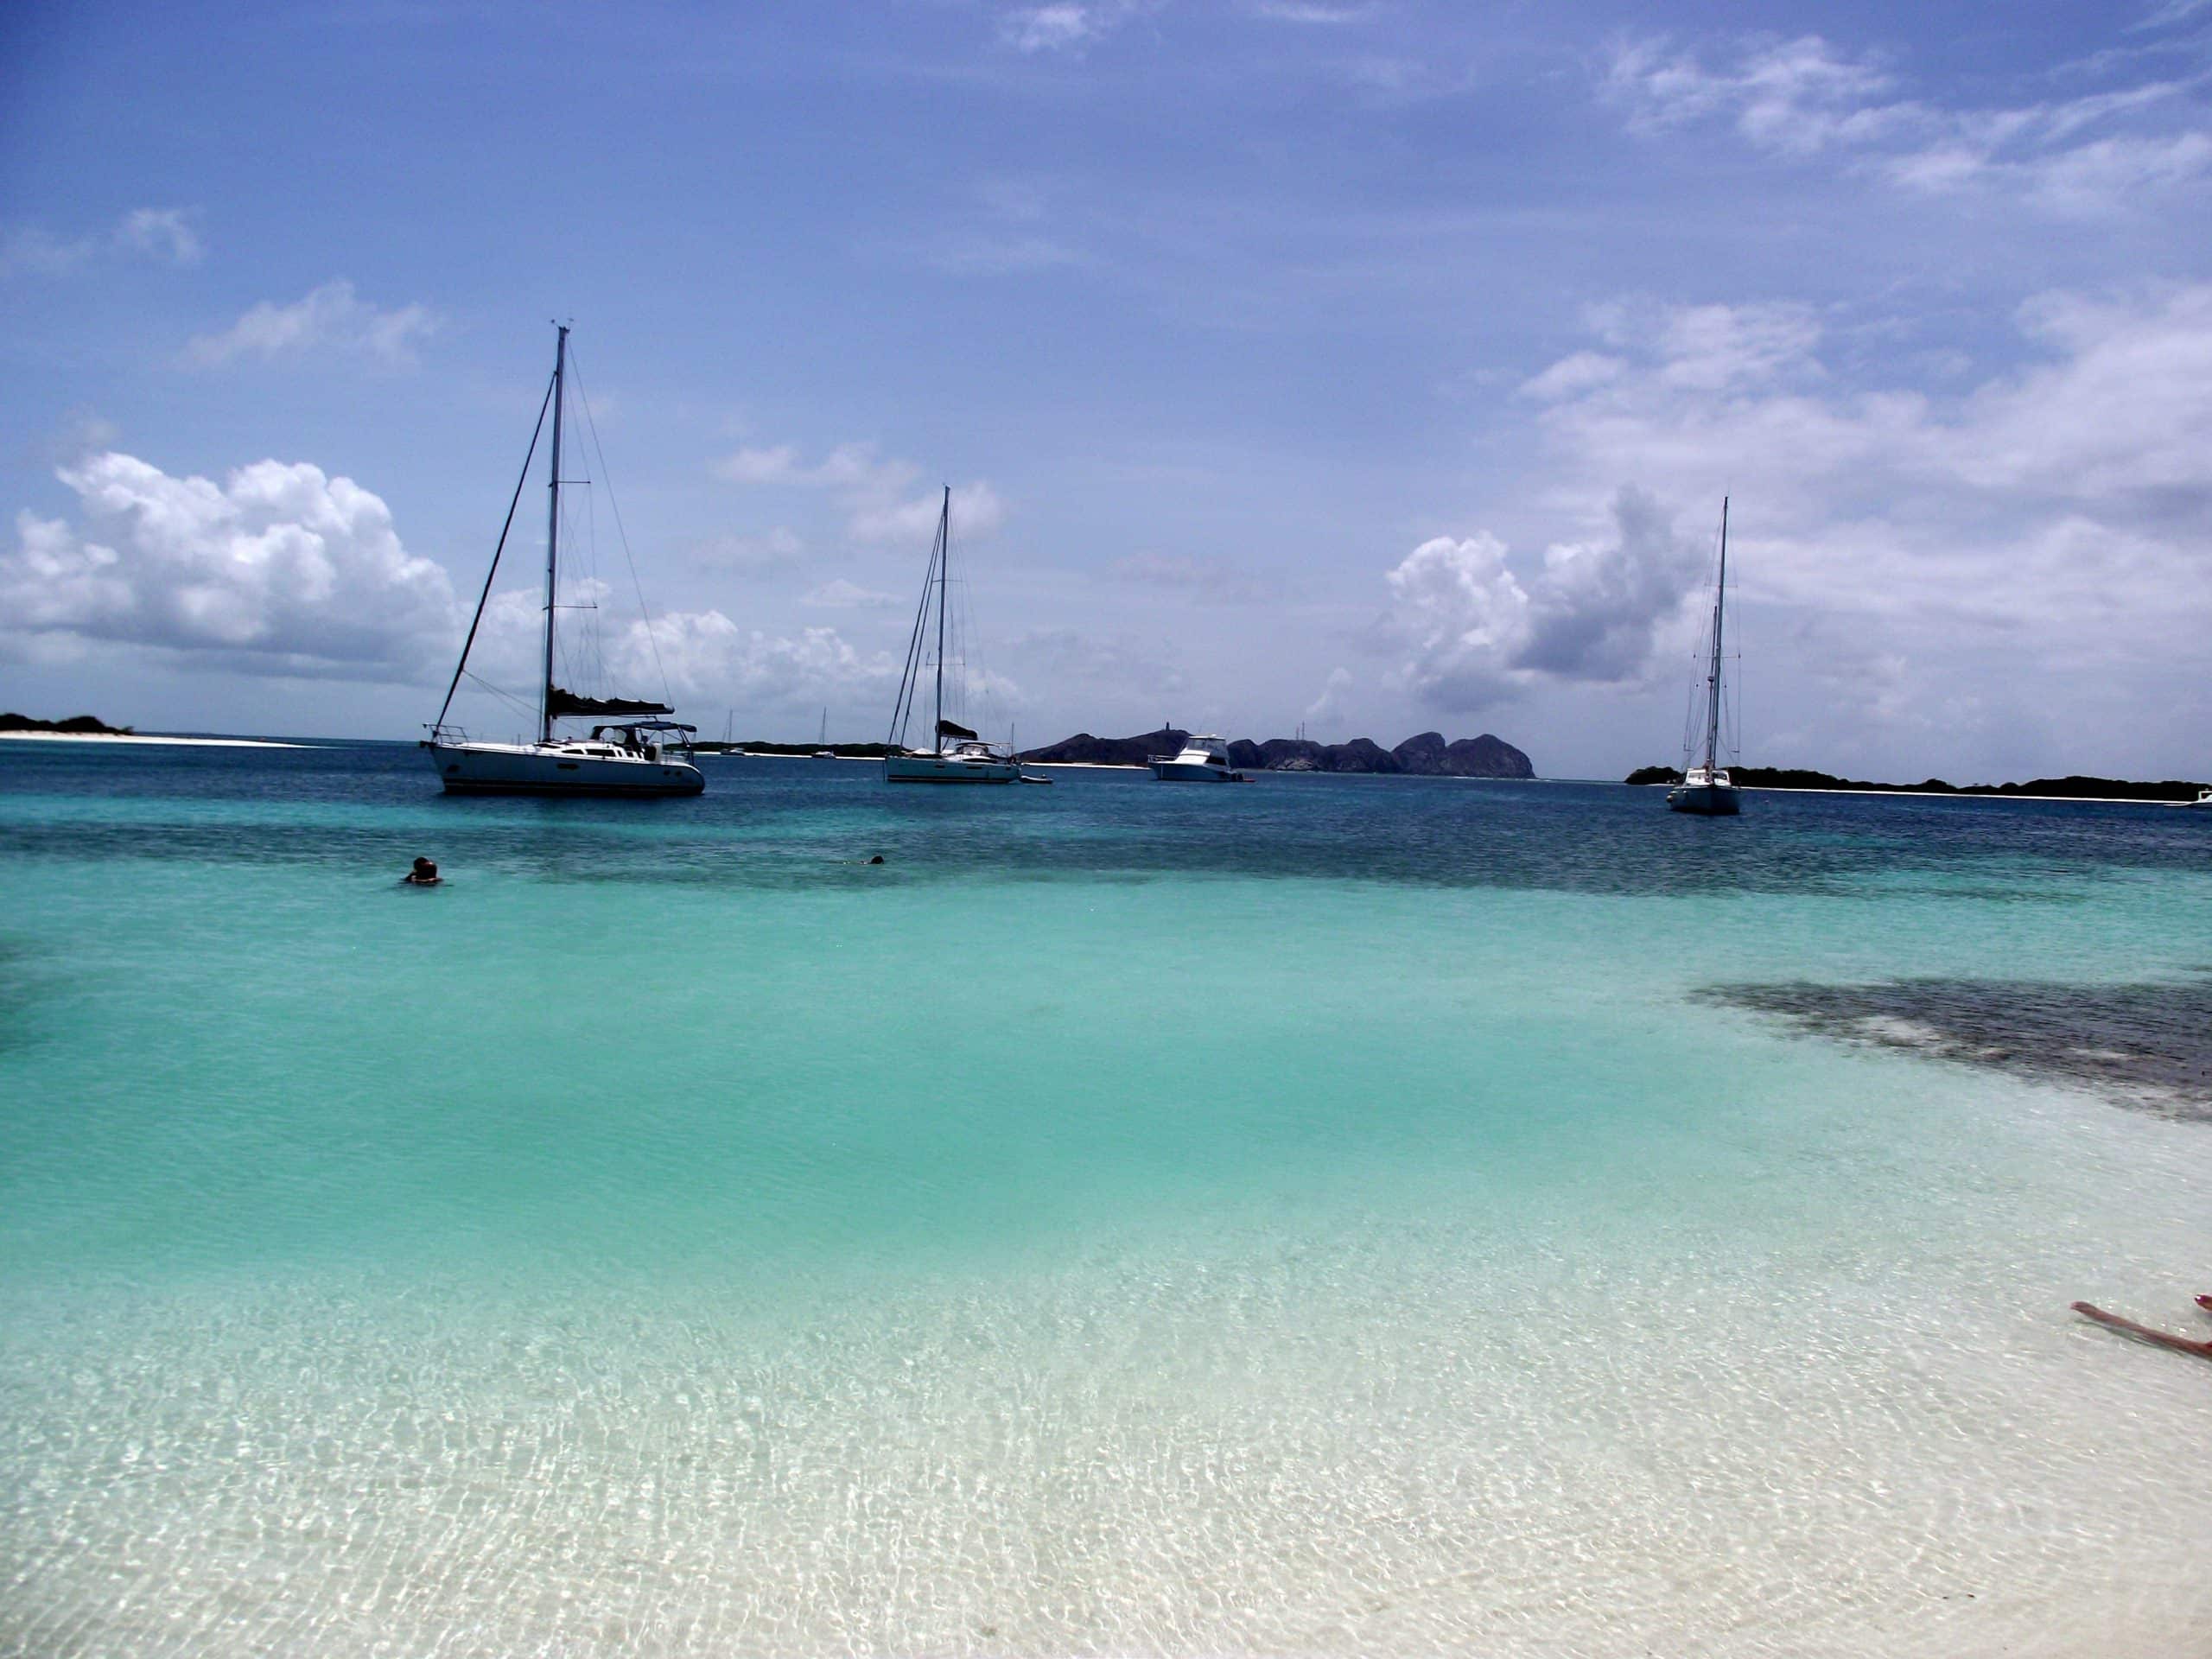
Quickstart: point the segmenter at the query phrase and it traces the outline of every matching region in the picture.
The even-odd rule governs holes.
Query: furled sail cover
[[[619,698],[593,698],[582,696],[554,685],[547,692],[547,710],[550,716],[639,715],[649,716],[671,714],[674,710],[668,705],[646,701]]]
[[[948,737],[973,740],[979,736],[976,732],[951,721],[940,718],[937,723],[937,734],[941,738]]]

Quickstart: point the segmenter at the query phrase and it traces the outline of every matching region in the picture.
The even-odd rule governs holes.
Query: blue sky
[[[543,391],[555,315],[570,319],[609,468],[589,503],[610,575],[607,480],[657,613],[659,665],[608,611],[608,661],[671,689],[703,726],[777,736],[880,734],[941,483],[947,481],[995,716],[1032,741],[1178,722],[1256,736],[1500,733],[1556,775],[1604,775],[1675,753],[1719,497],[1732,493],[1747,760],[1917,777],[2212,772],[2212,4],[1818,7],[1244,3],[686,7],[67,7],[30,3],[0,23],[0,704],[183,728],[410,737],[434,712]],[[525,512],[485,664],[524,684],[538,517]]]

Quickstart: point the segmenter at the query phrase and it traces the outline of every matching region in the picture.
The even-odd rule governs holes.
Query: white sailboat
[[[947,717],[944,711],[950,512],[950,486],[945,490],[922,595],[887,744],[883,776],[887,783],[973,785],[1049,781],[1025,777],[1010,748],[985,742],[976,731]],[[916,712],[920,677],[925,668],[934,668],[931,748],[919,750],[906,746],[906,731]],[[934,652],[931,652],[931,594],[935,589]]]
[[[1718,764],[1725,694],[1723,643],[1728,501],[1724,496],[1718,571],[1711,630],[1711,655],[1703,688],[1701,732],[1694,725],[1686,742],[1683,781],[1669,790],[1666,804],[1674,810],[1707,816],[1732,816],[1739,813],[1739,793],[1728,772]],[[1701,759],[1691,764],[1699,753],[1699,737],[1702,735]]]
[[[664,718],[675,711],[664,703],[627,698],[582,696],[555,683],[561,491],[561,457],[569,327],[558,325],[556,365],[538,421],[542,431],[548,404],[552,415],[542,675],[537,705],[537,736],[534,741],[503,743],[474,741],[447,721],[488,599],[537,442],[537,431],[456,669],[437,719],[423,743],[448,793],[683,797],[703,791],[704,776],[692,762],[690,743],[696,728]],[[596,718],[587,737],[559,734],[558,721]]]
[[[817,748],[810,758],[820,759],[836,759],[835,752],[828,744],[826,734],[827,707],[823,711],[821,728],[817,741]]]

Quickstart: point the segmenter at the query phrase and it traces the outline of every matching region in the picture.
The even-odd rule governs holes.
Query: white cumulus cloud
[[[1049,0],[1049,3],[1016,5],[1000,14],[998,32],[1003,43],[1025,54],[1047,54],[1077,57],[1125,25],[1159,9],[1163,0]]]
[[[1624,486],[1611,499],[1610,537],[1551,545],[1526,583],[1511,567],[1507,545],[1486,531],[1465,538],[1436,537],[1420,545],[1386,575],[1393,602],[1388,632],[1406,648],[1398,677],[1423,701],[1449,712],[1470,712],[1503,700],[1541,680],[1608,684],[1635,681],[1649,672],[1656,644],[1696,589],[1704,566],[1699,543],[1676,536],[1666,512],[1645,492]]]
[[[1707,121],[1728,120],[1745,143],[1768,154],[1800,162],[1821,155],[1835,155],[1898,187],[1929,194],[1994,192],[2053,214],[2076,218],[2114,215],[2196,182],[2212,170],[2212,146],[2187,79],[2148,79],[2067,99],[2037,98],[2012,105],[1951,106],[1907,95],[1890,67],[1871,54],[1853,55],[1816,35],[1785,40],[1754,36],[1700,49],[1679,48],[1663,39],[1617,40],[1610,51],[1602,91],[1637,131],[1650,137]]]
[[[880,455],[871,444],[847,443],[833,448],[817,462],[806,462],[795,445],[785,444],[743,448],[714,465],[716,474],[735,483],[824,493],[847,512],[847,533],[855,541],[880,544],[926,543],[934,530],[943,500],[939,493],[908,494],[924,472],[912,461]],[[955,537],[973,538],[990,535],[1005,522],[1006,504],[987,481],[976,480],[951,488],[951,510]]]
[[[1997,754],[2006,730],[2036,753],[2032,766],[2114,770],[2127,754],[2183,750],[2202,695],[2171,665],[2195,658],[2212,621],[2212,283],[2141,284],[2114,291],[2044,293],[2016,309],[2011,367],[1934,390],[1840,355],[1832,372],[1790,354],[1740,377],[1682,372],[1683,362],[1758,360],[1758,350],[1658,315],[1633,340],[1608,331],[1619,372],[1546,403],[1539,418],[1554,467],[1554,499],[1583,501],[1626,479],[1663,496],[1694,525],[1732,493],[1732,563],[1766,709],[1796,697],[1790,730],[1825,753],[1885,765],[1908,751],[1938,766],[1971,744]],[[1664,600],[1674,556],[1649,516],[1619,515],[1619,551],[1593,571],[1557,550],[1529,582],[1527,631],[1502,658],[1508,674],[1579,660],[1586,671],[1611,672],[1634,656],[1643,616]],[[1498,668],[1501,654],[1433,647],[1413,660],[1433,678]],[[1856,683],[1876,659],[1887,666],[1880,693],[1849,708],[1812,689],[1816,682]],[[2016,703],[2044,710],[2041,738]]]
[[[1513,663],[1527,636],[1529,596],[1507,565],[1507,548],[1496,537],[1484,531],[1466,538],[1435,537],[1421,544],[1388,574],[1395,629],[1411,649],[1402,671],[1407,683],[1422,701],[1453,711],[1472,710],[1510,695],[1516,689]]]
[[[631,684],[654,685],[662,669],[676,697],[734,702],[755,708],[823,702],[881,693],[898,678],[899,665],[885,652],[862,654],[831,627],[804,627],[795,636],[781,636],[741,627],[718,610],[702,613],[677,613],[654,618],[649,635],[644,622],[632,621],[611,645],[609,667]]]
[[[224,332],[193,338],[186,350],[186,361],[201,367],[219,366],[245,358],[274,360],[329,353],[360,358],[385,367],[412,366],[416,343],[438,331],[442,319],[421,303],[386,309],[360,298],[351,282],[340,278],[321,285],[294,302],[282,305],[265,301],[255,305]]]
[[[48,636],[210,654],[234,671],[402,681],[423,677],[450,646],[455,635],[454,593],[442,567],[404,550],[385,502],[346,477],[330,477],[314,465],[264,461],[235,470],[225,480],[171,476],[143,461],[111,450],[60,468],[57,475],[80,498],[80,524],[19,513],[16,550],[0,556],[0,629],[18,636]]]
[[[853,538],[866,543],[903,545],[926,543],[932,534],[943,505],[941,496],[929,495],[895,503],[863,506],[855,511],[849,527]],[[1006,514],[1004,502],[987,482],[979,481],[951,487],[950,516],[955,537],[973,539],[990,535],[1003,524]]]
[[[563,604],[576,608],[560,642],[556,678],[569,689],[594,696],[668,696],[681,707],[735,705],[755,709],[888,697],[900,664],[884,652],[862,653],[830,627],[806,627],[790,636],[745,627],[718,609],[658,613],[650,620],[620,611],[617,594],[604,582],[582,581],[563,586]],[[471,652],[470,671],[482,685],[498,688],[522,707],[534,698],[542,645],[543,602],[533,588],[510,588],[493,594]],[[477,696],[477,686],[463,685],[464,698]]]
[[[1347,668],[1338,666],[1332,669],[1325,680],[1321,692],[1304,710],[1304,718],[1309,723],[1321,725],[1340,719],[1345,712],[1346,701],[1354,684],[1354,677]]]
[[[139,257],[181,266],[199,264],[206,251],[188,209],[142,207],[126,213],[107,231],[70,237],[57,236],[36,225],[20,225],[0,231],[0,277],[22,272],[51,276],[68,273],[104,257]]]
[[[778,525],[757,535],[720,534],[694,543],[690,550],[691,558],[701,567],[761,573],[792,567],[800,562],[806,550],[804,540],[788,527]]]
[[[204,247],[188,215],[180,209],[139,208],[126,215],[116,232],[117,242],[139,253],[179,265],[196,264],[203,256]]]
[[[900,607],[902,601],[894,594],[866,588],[841,577],[818,586],[802,596],[801,604],[820,608],[889,609]]]

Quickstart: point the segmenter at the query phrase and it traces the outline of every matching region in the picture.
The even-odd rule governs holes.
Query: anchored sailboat
[[[561,457],[569,327],[558,326],[555,370],[486,583],[440,715],[423,743],[448,792],[646,796],[693,795],[704,790],[703,774],[692,764],[690,741],[696,728],[664,718],[675,711],[664,703],[630,698],[582,696],[556,684],[556,632],[561,506]],[[473,741],[447,721],[478,631],[549,405],[552,415],[542,675],[536,741],[502,743]],[[556,721],[607,717],[583,738],[556,735]]]
[[[1686,741],[1683,781],[1669,791],[1666,802],[1673,810],[1709,816],[1732,816],[1739,813],[1739,791],[1719,761],[1725,694],[1723,642],[1728,501],[1724,496],[1714,603],[1712,620],[1710,663],[1703,685],[1701,732],[1693,726]],[[1701,762],[1690,765],[1702,735]]]
[[[950,545],[950,487],[946,486],[925,581],[888,737],[883,774],[888,783],[996,784],[1048,781],[1026,778],[1011,751],[981,740],[977,732],[947,717],[944,711],[946,653],[946,613]],[[931,747],[925,750],[909,749],[905,738],[916,710],[921,674],[925,667],[934,667]],[[935,590],[934,653],[930,649],[931,594]]]

